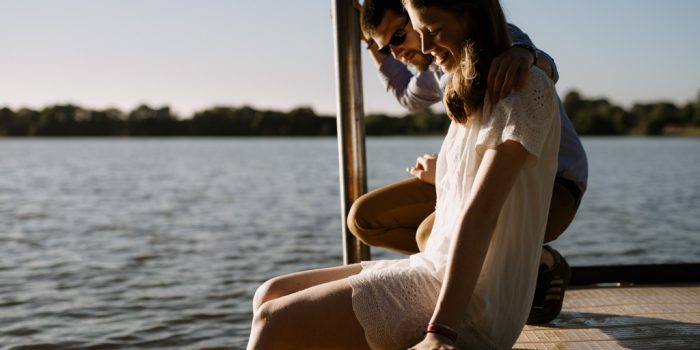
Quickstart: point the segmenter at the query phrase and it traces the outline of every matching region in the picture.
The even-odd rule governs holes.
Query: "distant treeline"
[[[700,128],[700,92],[695,102],[690,102],[681,107],[669,102],[640,103],[634,104],[628,111],[613,104],[606,99],[584,99],[576,90],[567,94],[563,101],[564,107],[578,133],[582,135],[657,135],[682,133],[687,129],[689,134],[696,134]]]
[[[170,111],[169,107],[155,108],[143,105],[127,113],[117,109],[89,110],[73,105],[56,105],[37,110],[24,108],[17,111],[6,108],[0,109],[0,136],[317,136],[331,136],[336,134],[336,120],[331,116],[318,115],[310,108],[304,107],[285,112],[254,109],[250,107],[216,107],[198,112],[189,118],[181,118]],[[697,100],[680,107],[668,102],[636,104],[630,109],[626,110],[603,99],[585,99],[576,91],[566,94],[563,103],[574,126],[581,135],[658,135],[677,132],[681,130],[700,130],[700,93]],[[400,117],[377,114],[368,115],[365,119],[366,133],[370,135],[428,135],[445,133],[450,121],[445,114],[435,114],[430,108]]]
[[[0,136],[134,136],[138,137],[143,136],[336,136],[336,119],[331,116],[318,115],[309,107],[298,108],[287,112],[258,110],[247,106],[239,108],[231,107],[216,107],[195,113],[191,118],[182,118],[172,113],[169,107],[154,108],[144,105],[138,107],[131,112],[125,113],[117,109],[89,110],[73,105],[54,105],[41,110],[23,109],[16,111],[6,108],[0,109]],[[383,115],[369,115],[365,117],[366,133],[372,135],[440,134],[446,130],[450,120],[444,115],[435,115],[429,108],[402,118]]]

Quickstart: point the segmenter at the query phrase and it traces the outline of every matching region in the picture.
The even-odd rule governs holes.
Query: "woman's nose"
[[[424,54],[429,54],[432,49],[435,46],[430,37],[426,35],[422,35],[421,38],[421,49]]]

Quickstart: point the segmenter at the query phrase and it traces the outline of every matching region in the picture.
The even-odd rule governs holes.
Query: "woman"
[[[531,303],[556,167],[560,127],[554,87],[544,73],[532,67],[525,87],[492,105],[486,93],[486,79],[491,58],[510,46],[504,15],[497,0],[404,0],[415,30],[421,32],[423,51],[432,54],[444,70],[455,73],[445,93],[445,104],[452,122],[439,154],[435,176],[437,202],[435,222],[425,251],[402,260],[379,261],[298,273],[272,279],[259,288],[254,299],[254,318],[249,349],[340,349],[401,349],[414,345],[411,349],[506,349],[512,346],[525,323]]]

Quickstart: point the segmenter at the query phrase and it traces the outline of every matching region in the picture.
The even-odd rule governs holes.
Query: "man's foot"
[[[561,310],[565,291],[571,276],[571,271],[570,267],[564,258],[556,250],[546,245],[542,248],[546,250],[554,257],[554,263],[551,269],[545,264],[540,265],[535,293],[532,307],[526,324],[537,324],[548,323],[557,317]]]

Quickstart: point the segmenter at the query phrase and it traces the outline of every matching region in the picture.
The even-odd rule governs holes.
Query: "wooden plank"
[[[679,349],[700,349],[700,285],[671,285],[669,286],[644,286],[604,288],[598,287],[580,288],[567,291],[563,310],[559,317],[549,324],[536,326],[526,326],[516,344],[515,349],[593,349],[597,350],[610,349],[661,349],[666,350]]]
[[[605,266],[576,266],[572,267],[572,277],[569,285],[575,286],[588,285],[602,283],[623,283],[646,284],[690,283],[696,284],[700,282],[700,264],[696,263],[684,263],[680,264],[659,264],[637,265]]]

